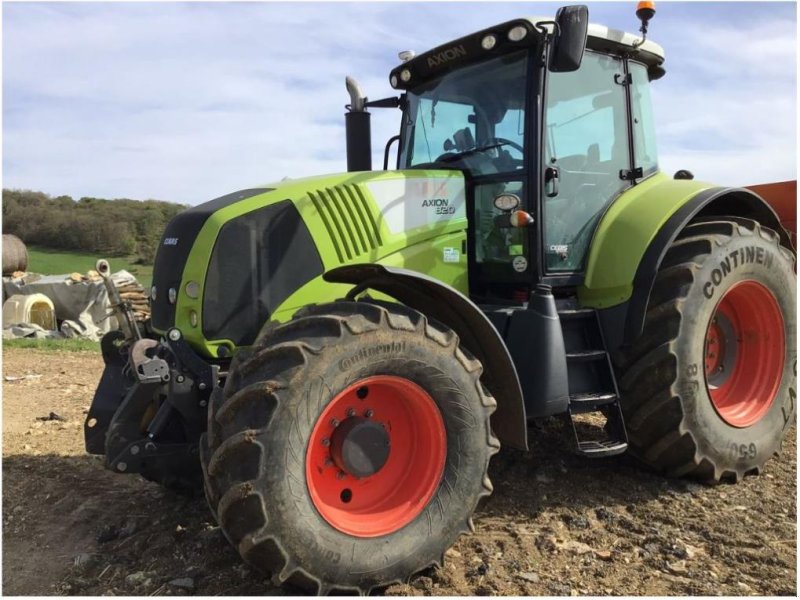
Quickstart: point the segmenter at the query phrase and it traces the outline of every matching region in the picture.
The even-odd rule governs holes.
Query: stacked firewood
[[[150,310],[147,293],[143,287],[137,282],[131,282],[117,287],[120,294],[121,299],[130,303],[134,312],[134,316],[137,321],[144,321],[150,317]]]

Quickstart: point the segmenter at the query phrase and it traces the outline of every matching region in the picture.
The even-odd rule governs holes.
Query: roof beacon
[[[642,39],[634,43],[632,47],[637,48],[645,42],[647,35],[649,21],[653,18],[656,12],[655,9],[655,2],[646,0],[642,0],[637,4],[636,15],[641,21],[641,26],[639,31],[642,33]]]

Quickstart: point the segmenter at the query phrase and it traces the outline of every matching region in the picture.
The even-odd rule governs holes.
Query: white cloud
[[[391,94],[387,79],[399,49],[419,50],[523,13],[553,14],[556,5],[505,4],[199,4],[92,4],[4,4],[4,186],[38,188],[54,194],[170,199],[194,204],[231,191],[279,179],[344,170],[344,76],[354,74],[372,99]],[[687,19],[689,4],[663,4],[650,32],[667,50],[667,76],[654,87],[663,170],[691,169],[699,178],[735,184],[795,178],[795,20],[755,16],[745,29],[725,20],[726,6],[720,5],[719,18]],[[397,110],[375,110],[373,119],[374,161],[380,167],[384,141],[399,130]],[[629,5],[592,5],[593,20],[634,25]]]

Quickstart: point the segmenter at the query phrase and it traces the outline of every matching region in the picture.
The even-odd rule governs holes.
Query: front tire
[[[225,534],[247,562],[273,575],[277,583],[290,582],[317,594],[335,591],[361,593],[409,578],[414,572],[442,562],[444,551],[471,528],[471,517],[480,499],[492,492],[487,473],[490,457],[500,448],[488,422],[496,404],[480,384],[481,364],[459,347],[457,335],[404,306],[342,301],[303,309],[287,324],[268,327],[249,356],[236,361],[224,390],[215,394],[203,456],[207,498]]]
[[[642,336],[618,362],[622,405],[632,453],[650,466],[667,474],[714,481],[724,478],[736,481],[749,472],[758,473],[769,458],[780,450],[782,440],[794,420],[796,408],[795,291],[794,256],[781,245],[777,234],[753,221],[728,217],[688,225],[666,253],[654,284]]]

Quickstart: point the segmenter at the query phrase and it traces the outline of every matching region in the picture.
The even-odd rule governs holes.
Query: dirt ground
[[[490,472],[496,491],[475,517],[476,533],[462,538],[447,554],[444,567],[419,574],[407,585],[394,585],[384,593],[392,595],[754,595],[795,595],[796,589],[796,443],[793,429],[781,457],[769,463],[763,476],[747,478],[738,485],[709,486],[652,475],[626,456],[593,462],[570,453],[570,432],[555,424],[531,432],[532,452],[504,451],[494,459]],[[184,498],[134,476],[116,475],[103,469],[99,459],[83,453],[82,424],[103,366],[100,356],[87,353],[47,353],[36,350],[8,349],[4,354],[4,377],[33,376],[3,383],[3,593],[7,595],[249,595],[294,594],[297,590],[273,587],[267,578],[245,566],[217,528],[202,498]]]

